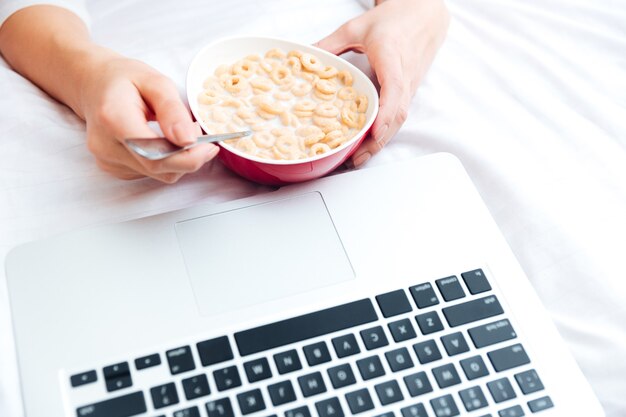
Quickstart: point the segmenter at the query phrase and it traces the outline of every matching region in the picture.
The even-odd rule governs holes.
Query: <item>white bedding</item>
[[[626,250],[626,2],[619,0],[473,0],[448,2],[453,16],[448,38],[413,103],[408,121],[392,142],[363,169],[438,151],[452,152],[461,159],[610,417],[626,416],[626,277],[623,260]],[[148,180],[122,182],[99,171],[84,145],[84,124],[68,111],[0,62],[0,260],[15,244],[95,224],[123,220],[203,203],[224,201],[271,190],[238,178],[216,163],[170,187]],[[183,91],[186,66],[199,47],[217,37],[244,33],[273,35],[308,42],[316,41],[365,8],[356,0],[319,0],[315,2],[272,1],[166,1],[128,0],[117,2],[99,0],[88,3],[95,39],[125,54],[146,61],[174,79]],[[22,417],[5,282],[0,278],[0,417]],[[358,65],[365,68],[365,59],[357,58]]]

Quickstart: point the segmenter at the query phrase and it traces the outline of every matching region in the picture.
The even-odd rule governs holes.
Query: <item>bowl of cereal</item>
[[[223,39],[210,44],[199,51],[190,64],[187,76],[187,96],[192,113],[207,134],[213,134],[249,130],[253,132],[252,136],[220,142],[220,159],[229,169],[250,180],[267,185],[282,185],[319,178],[341,165],[356,149],[366,136],[378,113],[378,94],[371,80],[357,68],[345,60],[318,48],[281,39],[258,37],[238,37]]]

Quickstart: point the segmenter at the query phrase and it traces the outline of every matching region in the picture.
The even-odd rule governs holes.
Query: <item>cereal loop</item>
[[[355,103],[357,107],[357,112],[361,113],[365,113],[367,109],[368,105],[368,100],[366,96],[364,95],[360,95],[355,99]]]
[[[261,148],[270,148],[274,145],[276,140],[275,136],[270,133],[266,131],[260,131],[262,132],[255,133],[252,137],[252,139],[257,146]]]
[[[330,151],[331,151],[331,148],[327,145],[323,143],[316,143],[311,146],[310,151],[311,155],[318,156],[316,155],[321,155]]]
[[[344,87],[339,90],[339,91],[337,95],[340,99],[347,100],[354,100],[356,97],[356,91],[351,87]]]
[[[338,73],[338,71],[335,67],[331,66],[327,66],[317,72],[317,75],[322,79],[327,79],[335,77]]]
[[[239,93],[245,90],[249,86],[249,82],[244,78],[240,75],[229,75],[221,79],[222,86],[228,91],[232,93]]]
[[[319,60],[318,58],[313,55],[307,53],[303,53],[300,57],[300,60],[305,70],[312,72],[316,72],[322,69],[322,65]]]
[[[292,75],[290,70],[286,67],[282,66],[277,66],[279,67],[274,68],[270,74],[271,79],[277,84],[285,84],[285,83],[290,81]]]
[[[339,109],[332,104],[333,103],[326,102],[324,103],[320,103],[315,109],[315,114],[322,117],[332,118],[336,117],[339,113]]]
[[[270,91],[272,88],[272,83],[269,79],[262,77],[257,77],[251,80],[250,79],[250,84],[252,87],[260,90],[266,92]]]
[[[352,76],[349,71],[345,70],[343,70],[338,72],[337,76],[338,78],[344,85],[349,87],[353,85],[353,80]]]
[[[266,52],[265,57],[266,58],[274,58],[281,59],[285,58],[286,55],[284,51],[283,51],[279,48],[273,48]]]
[[[233,75],[241,75],[248,78],[254,74],[256,70],[257,64],[256,62],[245,59],[235,63],[232,68],[231,71]]]
[[[341,111],[341,119],[343,123],[352,128],[357,128],[358,126],[358,117],[356,113],[352,111],[348,108],[344,107]]]
[[[292,88],[292,92],[295,96],[300,97],[307,95],[312,89],[312,85],[308,83],[300,83]]]

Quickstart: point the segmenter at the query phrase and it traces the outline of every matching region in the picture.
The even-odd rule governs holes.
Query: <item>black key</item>
[[[234,414],[229,397],[216,400],[210,401],[206,403],[206,408],[208,417],[234,417]]]
[[[488,356],[494,368],[498,372],[503,371],[529,363],[530,360],[521,344],[514,345],[499,349],[488,353]]]
[[[388,362],[392,371],[395,372],[412,367],[413,366],[413,362],[411,358],[407,349],[403,347],[392,351],[386,352],[385,355]]]
[[[528,395],[528,394],[543,390],[544,386],[537,373],[534,369],[533,369],[517,374],[516,373],[515,378],[523,394]]]
[[[244,368],[249,382],[251,383],[262,380],[270,378],[272,376],[269,364],[266,358],[259,358],[259,359],[251,361],[244,363]]]
[[[404,399],[397,381],[393,380],[376,385],[375,388],[376,392],[380,401],[383,406],[400,401]]]
[[[135,359],[135,366],[137,370],[141,370],[152,367],[157,366],[161,364],[161,359],[159,353],[154,354]]]
[[[338,357],[341,358],[360,353],[360,349],[357,343],[355,336],[352,334],[348,334],[346,335],[340,336],[332,339],[333,345]]]
[[[351,367],[350,364],[344,364],[342,365],[336,366],[328,369],[328,374],[332,384],[335,389],[350,385],[356,383],[356,380]]]
[[[421,371],[411,375],[406,376],[403,378],[408,390],[411,397],[414,397],[428,393],[434,391],[425,372]]]
[[[250,391],[241,393],[237,395],[237,400],[242,414],[245,415],[265,409],[265,404],[260,389],[256,389]]]
[[[516,405],[499,411],[498,414],[499,417],[523,417],[525,414],[523,410],[520,405]]]
[[[388,345],[388,341],[383,329],[380,325],[375,327],[360,331],[360,334],[367,350],[371,350],[382,347]]]
[[[498,403],[512,399],[516,397],[516,395],[508,379],[506,378],[503,378],[487,383],[487,386],[495,402]]]
[[[459,384],[461,381],[454,364],[448,364],[433,368],[432,372],[436,379],[437,383],[440,388],[445,388],[454,385]]]
[[[504,319],[472,328],[468,330],[471,338],[474,344],[477,348],[480,348],[498,343],[504,341],[512,339],[517,337],[516,333],[513,328],[508,319]]]
[[[390,292],[376,296],[376,299],[384,317],[386,318],[409,312],[412,310],[410,303],[404,291],[402,289]]]
[[[97,374],[95,370],[90,370],[92,371],[88,371],[73,375],[70,378],[71,386],[76,387],[87,384],[92,383],[97,381]]]
[[[241,386],[241,380],[236,366],[232,366],[214,371],[213,374],[216,384],[218,391],[222,391],[230,389]]]
[[[402,417],[428,417],[428,415],[424,406],[422,403],[417,403],[419,404],[412,405],[401,409]]]
[[[293,349],[288,351],[279,353],[274,355],[274,360],[278,371],[280,375],[291,372],[298,370],[302,368],[298,353],[295,349]]]
[[[177,393],[176,388],[174,383],[170,383],[163,385],[154,387],[150,389],[153,404],[155,409],[159,409],[175,404],[179,403],[179,398]]]
[[[488,403],[481,389],[478,385],[474,387],[468,388],[460,391],[459,394],[462,402],[465,408],[468,412],[483,408],[488,406]]]
[[[418,308],[420,309],[435,305],[439,303],[439,301],[431,284],[429,283],[424,283],[411,287],[410,290],[411,294]]]
[[[382,376],[385,374],[382,364],[378,356],[372,356],[357,361],[357,366],[363,380],[367,380]]]
[[[527,404],[530,409],[532,413],[534,413],[545,410],[546,409],[552,408],[554,405],[550,397],[549,396],[545,396],[528,402]]]
[[[297,408],[296,408],[285,412],[285,417],[311,417],[311,415],[307,406],[302,406]]]
[[[428,341],[418,343],[413,345],[413,348],[417,356],[420,363],[424,364],[438,360],[442,358],[442,356],[434,340],[426,340]]]
[[[178,348],[167,351],[166,355],[170,369],[171,374],[174,375],[189,371],[195,369],[195,366],[190,347],[188,346],[184,346]]]
[[[374,405],[371,397],[367,389],[364,388],[359,390],[346,394],[346,398],[347,402],[352,414],[356,414],[370,410],[374,408]]]
[[[200,415],[199,411],[197,407],[190,407],[192,408],[188,408],[181,410],[179,410],[173,413],[173,417],[200,417]]]
[[[127,362],[123,362],[109,366],[103,368],[103,372],[106,386],[108,392],[110,392],[132,386],[132,379],[130,373],[129,366]]]
[[[437,417],[451,417],[459,415],[459,411],[453,398],[451,395],[445,395],[431,400],[430,399],[430,403]]]
[[[132,386],[132,380],[130,374],[112,379],[105,379],[106,383],[107,391],[111,392]]]
[[[395,417],[394,413],[391,411],[387,412],[386,412],[382,414],[375,416],[378,417]]]
[[[77,408],[76,412],[78,417],[88,416],[91,417],[129,417],[141,414],[147,411],[145,400],[143,392],[140,391],[130,394],[87,405]]]
[[[475,356],[460,361],[461,366],[468,380],[473,380],[490,374],[483,360],[480,356]]]
[[[438,287],[445,301],[450,301],[465,297],[464,291],[457,277],[455,276],[451,276],[436,280],[437,287]]]
[[[322,393],[326,391],[326,387],[320,372],[316,372],[311,374],[305,375],[298,377],[298,382],[304,397],[308,397]]]
[[[322,341],[317,343],[306,346],[303,348],[305,356],[309,365],[312,366],[331,361],[331,357],[328,349],[326,343]]]
[[[476,269],[476,270],[465,272],[461,274],[461,275],[467,286],[471,294],[476,294],[488,291],[492,289],[483,272],[481,269]]]
[[[411,339],[416,337],[415,331],[409,319],[402,319],[388,324],[390,331],[395,342],[399,342]]]
[[[200,342],[196,345],[202,365],[207,366],[233,359],[233,353],[227,336],[220,337]]]
[[[427,335],[435,332],[443,330],[443,325],[436,311],[432,311],[416,316],[415,318],[420,329],[423,335]]]
[[[449,307],[443,308],[443,312],[449,325],[454,327],[502,314],[503,314],[503,310],[496,296],[492,295],[489,296],[466,302]]]
[[[182,380],[183,389],[187,400],[191,400],[197,398],[208,395],[210,394],[210,390],[208,380],[205,374],[199,374],[199,375],[189,378]]]
[[[293,388],[292,383],[288,380],[274,384],[268,386],[268,389],[272,403],[275,406],[281,405],[286,403],[291,402],[296,400],[296,395]]]
[[[378,318],[370,298],[357,301],[308,314],[285,320],[236,333],[235,338],[240,354],[243,356],[286,345],[364,324],[376,321]]]
[[[338,398],[334,397],[326,400],[320,401],[315,404],[319,417],[344,417],[344,413],[340,404]]]
[[[465,339],[461,332],[458,332],[441,337],[441,340],[448,355],[452,356],[469,351],[469,348]]]

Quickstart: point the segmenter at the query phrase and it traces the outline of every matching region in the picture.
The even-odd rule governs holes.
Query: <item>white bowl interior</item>
[[[366,122],[363,128],[349,141],[327,153],[318,156],[296,160],[271,160],[252,156],[224,143],[221,144],[230,151],[245,158],[258,162],[281,165],[288,165],[314,161],[336,153],[349,146],[366,132],[372,124],[378,112],[378,95],[375,87],[369,78],[361,71],[350,63],[328,52],[312,46],[275,38],[257,37],[237,37],[223,39],[210,44],[199,51],[190,64],[187,76],[187,96],[192,113],[203,129],[207,131],[206,124],[199,118],[199,106],[197,100],[198,95],[203,91],[203,82],[208,76],[213,74],[218,66],[225,63],[231,64],[251,54],[257,54],[262,55],[271,48],[280,48],[286,52],[295,49],[314,54],[326,65],[333,65],[339,70],[349,70],[353,77],[353,87],[358,91],[366,95],[369,103],[366,113]]]

